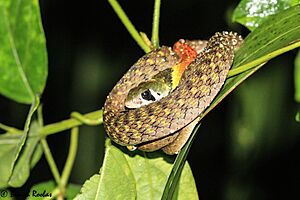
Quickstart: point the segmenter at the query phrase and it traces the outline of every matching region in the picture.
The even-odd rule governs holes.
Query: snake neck
[[[107,98],[104,108],[109,108],[110,112],[117,113],[124,111],[125,100],[128,94],[131,89],[137,87],[142,81],[142,83],[146,82],[154,77],[156,79],[170,79],[170,81],[164,81],[167,82],[171,82],[171,86],[172,90],[178,86],[180,79],[183,73],[191,62],[194,61],[198,53],[195,49],[196,45],[191,42],[187,42],[181,39],[173,45],[173,49],[164,46],[153,51],[147,54],[137,61],[120,81],[116,85]],[[194,48],[192,48],[192,44]]]

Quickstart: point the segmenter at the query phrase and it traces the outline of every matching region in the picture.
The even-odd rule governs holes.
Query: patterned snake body
[[[150,52],[139,59],[119,81],[107,97],[104,107],[104,123],[106,131],[112,139],[117,143],[125,146],[142,144],[162,138],[170,135],[185,127],[197,118],[210,104],[221,88],[225,80],[233,61],[234,52],[240,45],[243,41],[241,37],[235,33],[229,32],[217,33],[209,39],[206,47],[187,68],[184,72],[177,87],[167,96],[156,102],[134,109],[125,109],[124,102],[131,88],[137,87],[140,83],[148,81],[161,71],[170,68],[180,62],[180,57],[170,48],[164,46]]]

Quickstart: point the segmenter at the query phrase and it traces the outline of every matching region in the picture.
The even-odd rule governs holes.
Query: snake
[[[229,70],[233,62],[235,52],[243,42],[242,37],[236,33],[224,31],[222,32],[216,32],[208,41],[202,42],[181,40],[179,47],[186,47],[177,49],[166,46],[162,46],[149,52],[140,58],[123,76],[113,88],[107,97],[104,104],[103,115],[104,127],[106,132],[113,141],[120,145],[125,146],[132,150],[137,148],[146,151],[153,151],[161,149],[168,154],[174,154],[178,153],[188,138],[194,127],[199,121],[199,117],[210,104],[221,89],[224,83]],[[145,103],[128,103],[140,95],[149,101]],[[180,69],[179,78],[172,80],[172,74],[176,69]],[[193,53],[193,50],[197,53],[195,57]],[[160,87],[152,87],[156,85],[160,85]],[[177,68],[173,66],[182,66]]]

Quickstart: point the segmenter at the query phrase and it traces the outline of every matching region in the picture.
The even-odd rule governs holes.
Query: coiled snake
[[[171,91],[168,95],[152,103],[132,109],[125,108],[125,101],[131,89],[138,87],[141,83],[153,80],[152,78],[161,72],[171,68],[186,60],[176,52],[169,47],[163,46],[148,53],[139,59],[119,81],[111,91],[106,100],[104,107],[104,126],[106,131],[113,141],[121,145],[128,146],[135,146],[140,149],[147,151],[153,151],[162,148],[166,153],[171,154],[177,153],[186,141],[193,128],[198,122],[197,118],[210,104],[221,88],[226,78],[228,72],[232,64],[235,50],[240,46],[243,41],[241,36],[231,32],[218,32],[210,38],[204,49],[200,48],[199,53],[187,67],[184,71],[179,81],[178,86]],[[194,50],[199,47],[190,41],[190,45]]]

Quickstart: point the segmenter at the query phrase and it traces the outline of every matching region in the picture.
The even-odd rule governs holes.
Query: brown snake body
[[[156,102],[134,109],[125,109],[124,104],[125,99],[130,89],[136,87],[142,82],[148,81],[155,75],[161,71],[171,67],[178,63],[180,59],[172,49],[164,46],[154,50],[140,58],[119,81],[107,97],[104,107],[104,123],[106,131],[113,141],[124,146],[142,144],[169,136],[185,127],[192,122],[208,107],[219,91],[224,83],[228,72],[233,62],[234,52],[240,45],[243,41],[241,37],[235,33],[229,32],[217,33],[209,39],[206,47],[188,67],[183,74],[180,80],[178,87],[167,96]]]

